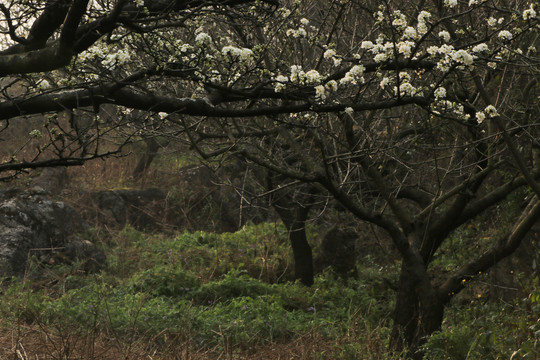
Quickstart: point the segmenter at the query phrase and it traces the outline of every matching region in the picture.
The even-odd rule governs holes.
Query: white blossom
[[[409,41],[405,41],[397,44],[398,52],[402,54],[406,57],[408,57],[410,56],[412,51],[412,47],[413,43]]]
[[[41,90],[46,90],[51,88],[52,87],[48,80],[44,79],[42,79],[36,84],[38,89]]]
[[[331,49],[329,49],[324,52],[323,57],[326,59],[332,58],[332,57],[336,56],[336,54],[335,50]]]
[[[275,78],[276,82],[276,83],[274,86],[274,90],[275,92],[279,92],[283,91],[286,87],[286,85],[285,83],[289,81],[288,77],[285,76],[280,74]]]
[[[485,113],[490,117],[495,117],[499,115],[497,109],[492,105],[488,105],[484,110]]]
[[[308,84],[312,84],[317,83],[321,81],[321,77],[320,73],[316,70],[313,69],[305,73],[305,77]]]
[[[346,107],[344,110],[345,113],[349,115],[352,115],[354,113],[354,109],[351,107]]]
[[[444,98],[446,95],[446,89],[443,87],[439,87],[434,91],[434,95],[436,99]]]
[[[403,38],[406,39],[417,39],[418,33],[417,35],[417,31],[414,27],[408,26],[403,32]]]
[[[326,99],[325,88],[323,85],[317,85],[319,86],[315,86],[316,95],[316,99],[321,101]]]
[[[369,50],[373,48],[374,46],[373,42],[371,41],[362,41],[361,46],[362,49],[366,49]]]
[[[485,52],[489,51],[489,48],[487,44],[483,43],[475,45],[472,49],[472,52],[477,53]]]
[[[338,87],[338,83],[334,80],[330,80],[325,84],[325,88],[329,90],[334,92],[337,91]]]
[[[489,18],[488,18],[487,22],[490,27],[493,27],[497,25],[497,20],[495,18],[491,17]]]
[[[40,139],[38,138],[42,138],[42,134],[40,130],[36,129],[32,130],[29,134],[30,137]]]
[[[534,9],[532,3],[530,7],[530,8],[525,10],[522,15],[523,19],[526,20],[530,20],[536,18],[536,12]]]
[[[457,0],[444,0],[444,5],[447,7],[453,8],[453,7],[457,6]]]
[[[484,112],[477,112],[476,115],[477,123],[480,124],[485,120],[486,116]]]
[[[238,58],[241,60],[248,60],[253,54],[252,50],[247,48],[239,48],[232,46],[224,46],[221,51],[221,53],[225,56],[230,56],[234,58]]]
[[[196,36],[195,41],[198,45],[201,45],[206,43],[210,43],[212,39],[211,38],[208,34],[204,32],[201,32]]]
[[[309,24],[309,20],[305,18],[301,18],[303,19],[300,19],[300,23],[303,25],[307,25]]]
[[[445,30],[439,32],[438,36],[446,42],[449,42],[451,38],[449,32]]]
[[[292,65],[290,69],[291,73],[290,80],[294,83],[303,83],[305,79],[305,73],[300,65]]]
[[[379,85],[382,89],[383,88],[389,84],[390,83],[390,79],[389,77],[385,77],[380,81]]]
[[[384,53],[379,53],[381,54],[377,54],[374,58],[374,61],[380,63],[378,62],[383,62],[387,60],[388,59],[388,55]]]
[[[472,65],[474,60],[474,59],[473,55],[469,54],[466,50],[460,49],[452,54],[452,59],[457,62],[461,63],[465,65]]]
[[[507,30],[503,30],[499,32],[498,37],[503,40],[509,41],[510,40],[514,37],[513,36],[511,32]]]

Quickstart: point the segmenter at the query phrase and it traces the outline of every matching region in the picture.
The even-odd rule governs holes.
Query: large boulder
[[[121,228],[128,224],[142,230],[155,229],[159,229],[163,223],[163,219],[165,215],[166,201],[166,193],[158,189],[152,188],[147,189],[126,189],[99,191],[91,194],[92,201],[98,210],[97,223],[114,228]]]
[[[60,262],[86,262],[89,269],[96,269],[105,263],[105,255],[93,245],[86,244],[86,252],[78,251],[78,244],[82,241],[75,235],[87,228],[86,224],[73,208],[59,201],[54,201],[46,197],[43,189],[38,186],[29,191],[11,190],[0,191],[0,277],[22,276],[28,272],[28,259],[32,257],[44,263],[51,264]],[[89,251],[90,246],[93,250]]]

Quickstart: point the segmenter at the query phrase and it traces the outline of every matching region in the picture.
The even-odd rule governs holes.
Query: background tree
[[[432,2],[387,1],[373,4],[343,1],[280,3],[250,3],[246,1],[206,2],[107,2],[63,1],[37,2],[32,6],[12,4],[3,7],[6,31],[12,42],[0,55],[0,73],[10,77],[3,90],[5,100],[0,103],[0,117],[7,120],[17,116],[86,108],[99,114],[104,103],[118,106],[118,116],[91,121],[84,130],[74,125],[66,131],[50,130],[52,157],[41,161],[41,149],[33,162],[20,162],[13,156],[0,166],[0,170],[18,170],[31,167],[58,164],[71,165],[118,151],[101,147],[101,139],[119,138],[121,145],[146,131],[145,124],[130,119],[131,108],[160,114],[158,128],[192,144],[205,158],[234,154],[283,178],[309,185],[339,201],[357,219],[378,226],[387,233],[401,256],[402,265],[394,319],[391,347],[417,349],[427,335],[440,328],[446,304],[476,276],[511,254],[538,218],[540,210],[536,149],[538,104],[536,43],[538,18],[533,4],[527,2],[469,1],[448,0]],[[470,258],[444,275],[431,266],[453,231],[492,211],[513,192],[527,195],[526,205],[511,224],[500,224],[488,233],[490,241],[471,244]],[[23,93],[14,92],[16,83]],[[14,76],[22,73],[36,76]]]

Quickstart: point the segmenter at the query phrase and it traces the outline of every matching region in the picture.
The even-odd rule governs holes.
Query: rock
[[[259,192],[252,189],[251,184],[247,183],[244,178],[245,169],[236,163],[232,163],[215,171],[204,165],[189,165],[180,169],[179,173],[178,190],[169,205],[171,206],[176,218],[181,222],[180,226],[189,229],[202,229],[223,232],[233,232],[238,230],[245,224],[249,222],[258,223],[267,219],[269,213],[260,207],[252,206],[251,201]]]
[[[315,260],[315,268],[319,271],[327,267],[331,267],[338,275],[345,278],[357,275],[356,262],[357,258],[356,243],[358,236],[355,231],[344,230],[337,227],[334,227],[327,232],[322,241],[319,254]]]
[[[76,234],[85,230],[88,226],[77,213],[74,209],[62,202],[50,200],[43,195],[43,190],[37,187],[28,191],[12,190],[0,191],[0,277],[24,276],[28,269],[28,257],[34,257],[40,261],[51,263],[50,259],[54,259],[61,250],[76,246],[77,239]],[[66,252],[65,258],[62,262],[70,262],[86,260],[82,253]],[[96,252],[91,256],[97,258],[104,263],[105,254],[101,253],[98,257]]]
[[[59,194],[64,188],[67,184],[68,178],[66,167],[62,166],[57,167],[50,167],[42,169],[40,174],[32,180],[31,185],[33,189],[39,187],[45,192],[51,194]]]
[[[100,211],[97,219],[99,223],[114,227],[123,227],[128,223],[139,229],[154,229],[159,228],[163,219],[166,205],[166,195],[162,190],[151,188],[142,190],[132,189],[111,190],[95,192],[91,196],[94,203]]]

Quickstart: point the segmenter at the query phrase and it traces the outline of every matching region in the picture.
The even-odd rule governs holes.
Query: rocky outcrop
[[[108,226],[114,228],[121,228],[128,224],[142,230],[154,229],[158,228],[162,225],[166,204],[166,195],[162,190],[151,188],[142,190],[134,189],[125,189],[101,191],[92,193],[91,196],[93,203],[98,210],[97,219],[96,219],[99,224]]]
[[[21,276],[27,273],[30,258],[35,258],[38,262],[50,264],[61,262],[82,262],[84,267],[89,270],[95,270],[101,267],[105,262],[105,255],[92,243],[85,241],[85,251],[77,250],[81,241],[75,235],[88,227],[73,208],[59,201],[53,201],[46,197],[43,189],[38,186],[29,191],[12,190],[0,191],[0,277]]]
[[[338,227],[334,227],[327,232],[322,240],[318,256],[315,260],[315,266],[318,271],[330,266],[338,275],[344,278],[351,277],[356,277],[357,273],[356,264],[358,254],[356,250],[356,242],[358,238],[358,234],[351,230],[345,230]]]

